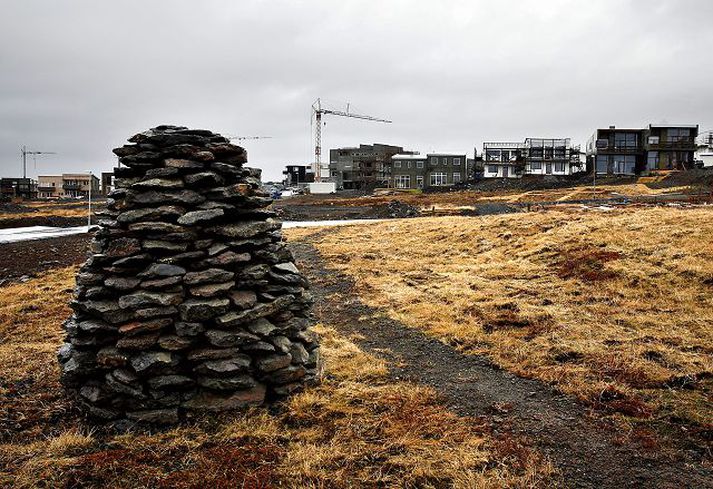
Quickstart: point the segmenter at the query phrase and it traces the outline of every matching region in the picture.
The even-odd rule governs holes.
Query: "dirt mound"
[[[403,218],[416,217],[420,215],[420,211],[415,207],[398,200],[393,200],[385,205],[380,207],[378,212],[381,216],[378,217],[393,218]]]

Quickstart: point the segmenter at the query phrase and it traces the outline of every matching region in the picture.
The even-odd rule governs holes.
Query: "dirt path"
[[[360,303],[350,279],[328,268],[316,250],[306,242],[291,242],[293,251],[312,282],[318,318],[346,333],[359,335],[356,341],[361,347],[388,359],[393,377],[431,386],[441,393],[449,407],[458,414],[483,418],[492,425],[495,433],[508,433],[526,438],[543,453],[547,455],[562,475],[563,484],[567,487],[586,488],[713,488],[713,473],[702,467],[695,454],[681,453],[668,454],[658,450],[648,450],[630,443],[622,445],[615,443],[616,432],[604,421],[588,416],[584,408],[574,400],[539,382],[518,377],[495,367],[484,357],[461,354],[449,346],[389,318],[384,313]],[[328,298],[337,293],[342,298],[337,301]]]

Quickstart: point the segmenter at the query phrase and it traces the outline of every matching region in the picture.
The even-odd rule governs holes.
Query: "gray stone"
[[[136,222],[128,225],[129,231],[140,233],[160,234],[165,233],[180,233],[186,229],[179,225],[163,222]]]
[[[187,169],[201,169],[205,166],[203,162],[184,159],[173,158],[169,158],[164,160],[165,166],[170,168]]]
[[[177,308],[173,306],[166,307],[156,307],[134,310],[134,314],[137,319],[150,319],[158,317],[170,316],[178,314]]]
[[[235,306],[241,309],[248,309],[254,306],[257,302],[257,296],[254,291],[248,290],[236,290],[229,294],[231,301]]]
[[[208,256],[211,257],[223,252],[224,251],[228,250],[229,248],[226,244],[222,243],[216,243],[209,247],[208,252]]]
[[[86,320],[78,323],[78,327],[79,329],[88,333],[96,333],[100,331],[111,332],[117,332],[117,327],[100,320]]]
[[[185,210],[184,208],[175,206],[162,206],[155,208],[135,209],[122,212],[122,213],[117,216],[117,221],[122,224],[128,224],[140,221],[176,218],[184,214]]]
[[[235,356],[227,359],[205,361],[196,366],[194,369],[197,373],[207,375],[228,375],[246,371],[250,365],[251,361],[249,356],[243,354],[239,354]]]
[[[214,257],[206,259],[200,262],[199,266],[204,266],[213,267],[211,266],[226,267],[232,265],[249,262],[252,256],[248,253],[236,253],[232,251],[228,251],[226,252]]]
[[[230,347],[247,344],[259,340],[259,337],[244,331],[237,331],[207,330],[205,334],[211,344],[218,347]]]
[[[259,370],[263,372],[270,372],[289,366],[293,357],[289,353],[280,355],[281,354],[270,355],[266,357],[260,359],[256,361],[256,365]]]
[[[164,375],[151,378],[147,381],[150,388],[156,390],[170,388],[180,388],[192,386],[195,382],[192,378],[182,375],[177,375],[173,374],[171,375]]]
[[[191,410],[224,411],[243,409],[250,406],[260,406],[265,400],[266,389],[264,385],[259,384],[251,389],[243,390],[227,395],[221,395],[206,391],[202,392],[193,398],[183,403],[183,407]]]
[[[187,355],[188,360],[191,361],[217,360],[236,357],[241,355],[241,350],[238,348],[217,348],[213,349],[209,348],[201,348],[190,351]]]
[[[184,190],[169,192],[151,190],[139,193],[133,192],[127,193],[126,200],[128,204],[137,205],[168,204],[175,204],[196,205],[203,202],[207,199],[193,190]]]
[[[211,319],[219,315],[224,313],[229,309],[230,303],[228,299],[190,299],[179,305],[179,309],[182,319],[189,322],[194,321],[203,321]]]
[[[237,312],[230,312],[222,316],[216,317],[216,322],[219,326],[224,328],[231,327],[246,323],[272,314],[290,305],[294,300],[294,296],[288,295],[280,297],[269,303],[260,303],[248,310]]]
[[[134,356],[131,360],[131,365],[137,373],[159,370],[168,367],[174,367],[178,365],[179,361],[178,357],[174,354],[166,352],[144,352]]]
[[[283,336],[274,336],[269,339],[276,348],[284,353],[289,353],[291,348],[292,343],[287,337]]]
[[[186,243],[178,243],[161,240],[144,240],[142,244],[142,248],[148,251],[182,252],[187,250],[189,245]]]
[[[250,375],[241,375],[239,376],[221,378],[201,376],[197,377],[197,382],[200,386],[216,390],[226,390],[231,391],[253,388],[257,383]]]
[[[104,282],[105,286],[113,288],[118,290],[123,291],[131,290],[135,288],[139,285],[140,281],[139,279],[132,277],[125,277],[113,276],[107,278]]]
[[[201,297],[213,297],[229,290],[236,284],[233,280],[229,282],[222,283],[216,284],[208,284],[191,288],[189,289],[189,293],[194,296]]]
[[[219,235],[234,239],[246,239],[251,238],[260,234],[278,229],[282,226],[279,221],[267,220],[269,221],[248,221],[241,223],[229,224],[221,226],[217,226],[207,229],[209,231]]]
[[[140,291],[127,295],[121,297],[118,302],[118,307],[125,309],[130,308],[134,309],[143,308],[154,306],[172,306],[180,304],[182,300],[182,294]]]
[[[283,273],[298,274],[299,274],[299,270],[297,268],[294,264],[295,263],[287,262],[285,263],[281,263],[274,266],[274,268]]]
[[[275,352],[276,348],[271,344],[265,341],[258,341],[256,342],[247,344],[242,346],[243,351],[250,352],[261,352],[266,353]]]
[[[186,184],[193,187],[197,186],[201,187],[205,187],[209,186],[214,187],[222,185],[224,181],[223,177],[213,172],[207,171],[187,175],[184,177]]]
[[[121,258],[128,257],[137,253],[141,250],[140,244],[139,240],[131,238],[116,238],[108,245],[104,253],[106,256],[114,258]]]
[[[269,273],[270,269],[268,265],[264,264],[260,264],[258,265],[254,265],[246,268],[240,273],[240,277],[250,280],[257,280],[261,279]]]
[[[277,329],[271,322],[264,318],[260,318],[247,324],[246,326],[249,331],[255,334],[263,336],[268,336]]]
[[[96,360],[98,365],[103,368],[113,368],[125,366],[128,362],[128,358],[125,354],[121,352],[115,347],[104,347],[97,354],[97,358]]]
[[[308,362],[309,357],[309,353],[302,344],[298,343],[293,343],[290,350],[290,353],[292,357],[292,363],[299,364],[304,364]]]
[[[290,366],[272,372],[264,378],[270,383],[285,384],[297,381],[306,375],[307,371],[303,366],[290,365]]]
[[[172,292],[173,290],[172,288],[182,282],[182,276],[173,276],[164,278],[144,281],[140,284],[143,289],[159,290],[168,289],[170,288]]]
[[[160,190],[171,189],[180,189],[184,187],[184,182],[179,179],[157,178],[151,178],[139,181],[131,186],[131,188],[147,189],[151,189],[156,188]]]
[[[175,335],[167,335],[159,337],[158,343],[160,347],[166,350],[173,351],[177,351],[182,350],[188,348],[193,345],[193,340],[188,338]]]
[[[148,334],[126,337],[122,337],[117,341],[116,346],[121,349],[128,350],[145,350],[151,347],[157,343],[160,333],[157,332]]]
[[[137,321],[123,325],[119,329],[120,333],[127,336],[132,336],[159,331],[169,326],[173,323],[173,319],[169,318],[161,318],[145,321]]]
[[[225,212],[221,209],[212,209],[210,210],[201,210],[189,212],[179,218],[177,222],[183,225],[194,226],[198,224],[201,224],[212,221],[223,216]]]
[[[190,337],[194,337],[200,334],[205,331],[205,327],[202,323],[192,322],[177,322],[174,327],[176,332],[179,336]]]
[[[180,276],[186,274],[186,269],[182,267],[175,265],[159,263],[150,265],[145,271],[138,275],[145,278],[167,277]]]
[[[196,285],[206,283],[220,283],[229,281],[233,279],[235,274],[232,272],[216,268],[212,268],[203,271],[187,273],[184,277],[184,283],[188,285]]]

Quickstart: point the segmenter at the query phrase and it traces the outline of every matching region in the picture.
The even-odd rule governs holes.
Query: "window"
[[[401,168],[401,161],[397,160],[395,161],[394,162],[394,167],[397,168]]]
[[[448,165],[448,161],[446,157],[442,157],[442,162],[443,166],[447,166]]]
[[[431,162],[432,166],[437,166],[438,164],[438,158],[436,157],[431,157]]]
[[[561,163],[555,162],[554,165],[554,171],[560,173],[564,173],[565,171],[565,163]]]
[[[635,166],[635,155],[615,155],[612,157],[613,165],[613,174],[625,174],[630,175],[634,174]]]
[[[416,168],[423,168],[424,166],[424,161],[417,161],[416,164]]]
[[[423,187],[424,179],[422,175],[417,175],[416,178],[417,188],[418,188],[422,189]]]
[[[499,161],[500,159],[500,150],[499,150],[490,149],[486,150],[486,161]]]
[[[406,168],[409,169],[411,168],[411,163],[412,162],[408,161],[406,163]]]
[[[461,163],[460,158],[454,158],[453,161],[453,166],[460,166]]]
[[[403,189],[407,189],[410,188],[410,175],[396,175],[394,178],[394,182],[395,188]]]
[[[598,155],[596,158],[596,172],[599,174],[604,174],[608,173],[608,156],[604,155]]]
[[[500,161],[504,162],[508,162],[510,159],[511,152],[508,150],[502,150],[501,153]]]
[[[653,145],[658,145],[660,142],[660,137],[658,136],[650,136],[648,139],[648,144]]]
[[[650,170],[656,169],[658,168],[659,158],[659,152],[657,151],[649,151],[647,155],[647,168]]]
[[[543,148],[531,148],[530,153],[530,157],[533,158],[543,158],[544,152]]]
[[[454,172],[452,178],[452,183],[454,184],[460,182],[461,176],[460,172]]]
[[[496,174],[498,173],[498,167],[495,165],[488,165],[487,168],[489,173]]]
[[[447,174],[445,173],[435,172],[437,173],[432,173],[430,176],[430,185],[433,186],[442,186],[447,185]]]
[[[637,137],[637,133],[615,133],[614,138],[614,148],[635,148],[638,146]]]
[[[531,162],[530,164],[531,170],[541,170],[542,168],[542,163],[540,162]]]

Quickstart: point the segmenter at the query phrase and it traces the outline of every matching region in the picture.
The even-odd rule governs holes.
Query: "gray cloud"
[[[583,144],[596,127],[612,124],[634,126],[650,122],[700,123],[703,129],[713,128],[713,68],[710,64],[713,33],[709,26],[713,5],[709,0],[489,1],[207,1],[169,0],[111,2],[107,0],[2,0],[0,23],[0,176],[17,175],[20,170],[19,146],[59,153],[40,159],[30,174],[110,169],[114,162],[110,150],[131,134],[160,123],[176,123],[241,135],[269,135],[275,139],[245,142],[252,165],[264,168],[266,178],[278,178],[284,163],[308,163],[312,157],[309,106],[318,95],[335,104],[351,101],[353,109],[395,120],[389,125],[326,117],[324,148],[373,142],[401,144],[411,149],[471,151],[485,140],[519,139],[529,136],[568,136]]]

